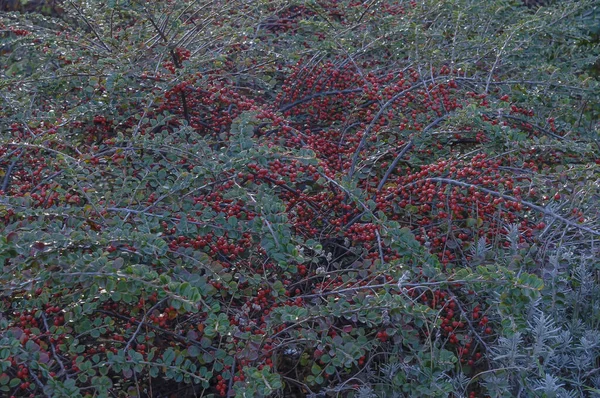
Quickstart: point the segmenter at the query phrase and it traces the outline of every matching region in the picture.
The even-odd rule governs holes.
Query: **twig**
[[[376,221],[378,219],[373,212],[369,209],[367,205],[354,195],[351,192],[336,181],[331,178],[325,174],[320,172],[319,171],[319,175],[326,179],[331,183],[335,185],[341,189],[345,194],[354,198],[364,210],[361,214],[361,216],[367,213],[371,213],[371,214]]]
[[[595,374],[596,373],[600,372],[600,367],[593,369],[588,372],[584,375],[584,378],[588,378]]]
[[[149,323],[143,323],[144,326],[150,328],[174,338],[176,340],[178,340],[187,344],[194,345],[196,346],[206,353],[208,353],[207,348],[212,348],[210,349],[216,350],[217,348],[212,346],[204,348],[200,341],[193,340],[178,334]],[[112,316],[131,322],[131,318],[117,313],[104,310],[97,309],[96,312],[97,312]],[[134,322],[140,323],[140,321],[134,320]]]
[[[470,329],[473,334],[477,339],[486,349],[486,351],[490,351],[488,346],[476,330],[468,316],[468,313],[464,311],[464,310],[460,304],[460,300],[453,294],[449,290],[445,290],[450,296],[455,304],[456,305],[463,316],[463,317],[469,326]]]
[[[271,233],[272,236],[278,249],[282,248],[281,247],[276,235],[270,223],[264,215],[262,215],[263,222],[264,222]],[[253,196],[251,195],[249,195],[250,198],[256,205],[257,203]]]
[[[304,300],[316,298],[320,298],[332,295],[350,293],[362,290],[368,290],[379,289],[387,287],[396,286],[401,289],[408,288],[420,288],[428,286],[457,285],[462,285],[471,283],[500,284],[506,284],[507,280],[497,279],[473,279],[469,280],[461,279],[456,280],[448,280],[424,282],[412,283],[401,283],[395,284],[388,282],[380,284],[368,285],[321,292],[312,294],[294,296],[297,298],[301,298]],[[522,286],[523,288],[527,288],[527,286]]]
[[[413,141],[411,139],[402,150],[396,157],[386,172],[379,184],[378,183],[377,191],[380,192],[389,177],[391,173],[395,168],[397,164],[406,153],[410,149],[411,149],[413,145]],[[425,132],[438,125],[442,121],[448,117],[448,113],[438,118],[424,128],[422,132]]]
[[[233,381],[235,373],[236,363],[236,356],[233,356],[233,363],[232,363],[230,371],[232,376],[230,378],[228,384],[228,393],[233,391],[232,387],[233,385]]]
[[[59,365],[61,369],[61,372],[56,376],[60,376],[65,373],[67,379],[69,379],[69,377],[67,373],[64,365],[60,358],[56,352],[54,344],[50,341],[50,345],[54,359],[56,360]],[[42,312],[42,319],[47,332],[49,332],[49,327],[47,321],[46,314]]]
[[[377,188],[377,191],[380,192],[387,181],[391,173],[396,167],[398,163],[408,150],[412,148],[413,144],[413,140],[410,140],[396,157],[384,175]],[[438,118],[424,128],[422,132],[425,132],[438,125],[442,121],[446,119],[448,116],[447,114]]]
[[[387,181],[390,175],[404,155],[408,152],[408,150],[412,148],[413,144],[413,142],[411,139],[405,146],[401,151],[396,157],[392,163],[388,168],[377,187],[377,191],[380,192]]]
[[[31,376],[35,383],[40,389],[46,397],[50,398],[53,396],[46,392],[44,384],[41,381],[36,374],[35,370],[34,372],[30,372],[29,375]]]
[[[265,216],[264,218],[263,216],[263,220],[267,226],[272,235],[276,245],[279,250],[281,247],[278,240],[276,235],[270,223]]]
[[[378,246],[380,258],[380,261],[383,263],[381,264],[385,264],[384,256],[381,238],[380,234],[378,230],[375,230],[375,234],[377,239]]]
[[[270,182],[299,197],[300,195],[296,190],[290,187],[286,184],[277,184],[277,181],[267,176],[263,176],[265,177],[260,177],[260,178]],[[319,207],[312,201],[309,199],[305,199],[305,201],[312,209],[316,211],[320,211]],[[258,173],[252,172],[251,170],[251,172],[255,177],[258,176]]]
[[[145,323],[148,314],[155,310],[160,305],[168,299],[166,297],[158,302],[153,306],[146,312],[144,314],[141,321],[138,324],[138,326],[136,330],[133,334],[132,336],[127,343],[124,349],[124,352],[127,352],[134,339],[135,339],[141,329],[141,328]]]
[[[487,79],[485,88],[484,92],[487,93],[489,92],[489,87],[493,77],[495,71],[498,65],[506,47],[508,43],[512,41],[512,37],[514,33],[515,32],[511,32],[508,36],[503,44],[502,48],[498,50],[498,54],[497,55],[494,63],[491,69]]]
[[[64,168],[63,170],[58,171],[51,175],[45,178],[41,181],[33,188],[32,187],[31,193],[35,192],[36,191],[44,184],[50,181],[56,177],[60,175],[64,172]]]
[[[12,172],[18,161],[24,154],[26,150],[22,150],[19,154],[16,159],[13,160],[7,169],[6,172],[2,185],[0,188],[0,190],[6,192],[10,179]]]
[[[531,123],[526,121],[526,120],[513,116],[505,114],[500,114],[499,116],[506,119],[509,119],[518,121],[524,124],[527,123],[531,125],[534,128],[539,130],[545,134],[553,137],[559,140],[564,140],[565,138],[554,133],[536,124]]]

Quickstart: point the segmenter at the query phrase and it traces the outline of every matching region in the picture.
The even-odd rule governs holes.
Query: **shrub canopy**
[[[0,13],[0,217],[4,226],[0,242],[0,392],[15,396],[81,397],[104,396],[321,396],[360,397],[591,396],[600,390],[598,254],[600,175],[598,52],[598,1],[567,1],[533,10],[508,0],[384,1],[186,1],[66,1],[56,12]]]

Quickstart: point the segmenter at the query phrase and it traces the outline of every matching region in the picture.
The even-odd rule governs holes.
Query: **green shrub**
[[[599,55],[591,41],[594,1],[567,2],[530,11],[506,1],[329,1],[173,2],[109,1],[72,2],[59,21],[36,14],[2,14],[0,193],[1,240],[0,392],[16,396],[328,396],[440,396],[592,396],[600,391],[598,323],[598,261],[599,210],[598,83],[589,70]]]

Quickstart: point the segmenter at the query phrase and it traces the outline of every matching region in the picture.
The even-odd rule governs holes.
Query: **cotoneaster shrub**
[[[598,349],[597,261],[598,211],[597,82],[584,72],[597,52],[577,42],[586,38],[587,2],[570,2],[533,12],[505,2],[446,1],[365,3],[348,1],[187,3],[76,2],[59,21],[36,15],[3,14],[3,87],[0,215],[5,226],[0,248],[3,263],[0,365],[0,389],[10,396],[395,396],[582,396],[600,390],[597,371]],[[568,43],[560,36],[567,27],[574,39]]]

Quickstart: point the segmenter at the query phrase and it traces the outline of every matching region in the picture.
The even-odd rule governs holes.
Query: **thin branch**
[[[399,162],[409,149],[411,149],[413,145],[413,141],[411,139],[405,146],[402,150],[396,157],[392,163],[388,168],[382,179],[378,185],[377,190],[380,193],[389,177]],[[424,132],[434,127],[442,121],[446,119],[448,115],[443,115],[443,116],[435,120],[422,131]],[[354,224],[366,213],[363,211],[347,223],[343,228],[345,230]],[[374,200],[376,193],[373,198]]]
[[[338,187],[347,195],[350,197],[354,197],[354,198],[363,209],[364,211],[361,215],[361,216],[365,214],[366,213],[371,213],[371,214],[376,221],[378,219],[375,215],[368,207],[366,204],[354,195],[351,192],[336,181],[331,178],[325,174],[320,172],[319,171],[319,175],[328,180],[329,182]]]
[[[526,120],[511,115],[503,114],[498,115],[503,118],[518,121],[524,124],[526,123],[530,124],[533,128],[540,130],[543,133],[559,140],[563,140],[566,138],[561,136],[560,136],[540,126],[526,121]]]
[[[191,119],[188,106],[186,97],[185,90],[180,90],[180,94],[185,121],[191,126]],[[170,43],[164,32],[156,23],[149,12],[146,10],[147,17],[150,22],[162,39],[168,46]],[[178,57],[172,48],[169,48],[169,52],[174,64],[177,69],[180,69],[182,66]]]
[[[230,371],[232,376],[230,378],[228,384],[228,392],[233,392],[232,386],[233,388],[233,382],[236,369],[236,356],[233,356],[233,363],[232,363]],[[229,395],[230,394],[226,395],[229,396]]]
[[[362,87],[356,89],[352,89],[331,91],[321,92],[313,94],[298,100],[292,103],[287,104],[283,105],[279,108],[279,111],[284,112],[296,106],[309,101],[315,98],[336,95],[341,94],[358,93],[363,91]]]
[[[424,85],[424,82],[419,82],[393,96],[393,97],[384,104],[383,104],[378,112],[373,118],[370,123],[365,130],[358,146],[353,155],[350,170],[348,174],[350,179],[352,178],[355,170],[356,164],[358,162],[358,158],[361,151],[364,147],[371,131],[380,118],[387,109],[390,106],[396,101],[404,95],[415,89]]]
[[[128,341],[124,349],[124,352],[128,352],[127,351],[132,343],[139,333],[141,329],[142,326],[146,323],[146,319],[149,313],[150,313],[160,306],[161,304],[167,300],[167,298],[163,298],[163,299],[159,301],[146,312],[144,314],[141,321],[139,322],[135,332],[133,333],[131,337]]]
[[[50,341],[50,346],[52,351],[53,357],[57,362],[60,366],[61,370],[57,376],[62,376],[60,375],[65,374],[67,379],[69,379],[69,377],[67,373],[64,365],[62,361],[56,352],[54,344]],[[41,316],[47,333],[51,332],[47,321],[47,319],[46,315],[43,311]]]
[[[584,378],[588,378],[595,374],[600,372],[600,367],[593,369],[588,372],[584,375]]]
[[[43,393],[46,397],[50,398],[53,396],[49,394],[45,388],[45,386],[37,376],[35,371],[31,372],[28,374],[31,376],[35,383],[38,387]]]
[[[34,187],[32,188],[31,193],[35,192],[44,184],[52,180],[56,177],[61,175],[65,170],[63,169],[45,178],[41,181]]]
[[[73,2],[74,1],[69,1],[72,7],[76,10],[77,14],[81,17],[86,24],[92,31],[96,37],[99,41],[101,45],[107,52],[112,53],[112,51],[102,39],[96,30],[81,11]]]
[[[493,77],[495,71],[498,65],[506,47],[508,43],[512,41],[512,37],[514,33],[514,31],[509,34],[504,43],[501,49],[499,49],[494,63],[488,75],[484,92],[487,93],[489,92],[489,87]]]
[[[382,264],[385,264],[383,249],[382,242],[380,234],[378,230],[375,230],[375,233],[377,240],[379,252],[380,260]]]
[[[446,178],[432,177],[424,180],[459,186],[467,188],[472,188],[491,195],[492,196],[515,202],[520,203],[543,214],[559,220],[572,227],[585,231],[594,235],[600,236],[600,232],[576,223],[546,208],[534,204],[528,201],[522,200],[510,195],[503,194],[480,186]]]
[[[276,245],[279,250],[281,247],[278,240],[276,235],[270,223],[265,216],[264,218],[263,216],[263,220],[267,226],[272,235]]]
[[[143,323],[144,326],[152,329],[161,333],[169,336],[177,340],[187,344],[194,345],[201,349],[204,352],[208,352],[206,348],[210,348],[216,350],[217,348],[212,346],[206,347],[202,346],[201,342],[196,340],[190,339],[184,336],[179,334],[162,328],[153,324],[147,323]],[[103,310],[98,309],[94,312],[96,312],[119,318],[128,322],[133,321],[128,317],[114,312]],[[132,322],[141,323],[140,321],[135,320]]]
[[[352,293],[363,290],[368,290],[379,289],[387,287],[396,286],[401,289],[408,288],[419,288],[427,286],[434,286],[438,287],[444,285],[461,285],[471,283],[503,284],[507,283],[507,280],[490,279],[492,280],[476,279],[471,280],[449,280],[425,282],[413,283],[401,283],[395,284],[387,282],[386,283],[370,285],[360,286],[328,291],[324,291],[319,293],[294,296],[296,298],[301,298],[305,300],[317,298],[322,298],[328,296],[348,293]]]
[[[267,176],[263,176],[265,177],[259,177],[262,179],[270,182],[274,185],[276,185],[291,193],[292,194],[296,195],[297,197],[301,197],[301,195],[294,189],[290,187],[286,184],[277,183],[277,181]],[[314,210],[318,212],[320,211],[320,208],[311,200],[307,198],[303,200]],[[259,174],[251,171],[250,173],[257,177],[258,175]]]
[[[490,81],[488,85],[512,85],[516,84],[537,85],[541,85],[553,87],[560,87],[571,90],[588,91],[593,91],[580,87],[574,86],[570,86],[557,83],[543,81],[521,80],[507,80],[503,81]],[[459,76],[453,78],[454,80],[459,81],[463,81],[470,82],[476,84],[483,84],[484,82],[479,79],[463,77],[457,77]]]
[[[16,158],[11,163],[7,169],[6,172],[2,185],[0,188],[1,191],[6,192],[8,185],[9,184],[12,172],[17,163],[24,154],[26,150],[22,150]]]
[[[382,179],[378,185],[377,190],[379,192],[380,192],[387,181],[389,177],[392,172],[396,167],[399,162],[413,145],[413,141],[411,139],[405,146],[396,157],[392,163],[388,168]]]
[[[453,294],[449,290],[445,290],[450,296],[462,315],[462,318],[464,318],[468,325],[472,333],[476,338],[486,349],[486,351],[489,351],[489,347],[481,337],[474,326],[469,317],[469,313],[464,310],[460,303],[460,300]]]

